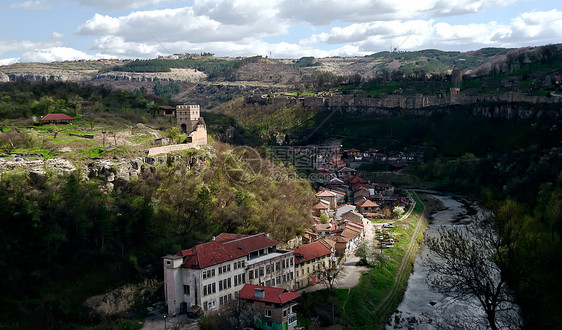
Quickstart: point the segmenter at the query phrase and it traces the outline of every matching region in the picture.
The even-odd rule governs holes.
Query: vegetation
[[[236,72],[238,68],[247,63],[258,61],[262,58],[258,56],[242,59],[222,59],[209,56],[201,56],[175,60],[169,59],[136,60],[120,65],[100,70],[100,72],[116,71],[133,72],[170,72],[172,68],[184,68],[193,69],[204,72],[208,75],[208,80],[215,80],[220,79],[229,81],[236,80]]]
[[[120,283],[161,276],[160,257],[207,240],[221,232],[251,233],[268,232],[281,242],[294,237],[295,233],[310,225],[311,216],[308,210],[313,200],[312,190],[306,181],[296,179],[285,182],[270,181],[271,172],[288,171],[264,160],[260,170],[255,172],[252,182],[235,182],[225,169],[224,165],[232,151],[227,145],[217,144],[215,152],[205,153],[188,152],[179,160],[144,171],[138,180],[117,182],[112,192],[105,192],[96,181],[83,181],[79,173],[64,177],[48,174],[44,178],[34,179],[23,173],[4,173],[0,182],[0,235],[1,239],[0,256],[1,296],[0,323],[23,327],[39,326],[50,328],[63,328],[100,320],[89,320],[89,313],[81,304],[90,295],[102,293]],[[246,160],[238,158],[238,162],[229,166],[247,166]],[[203,157],[207,165],[201,163]]]

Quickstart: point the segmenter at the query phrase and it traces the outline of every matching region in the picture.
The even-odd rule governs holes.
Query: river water
[[[428,287],[427,279],[430,275],[423,262],[424,258],[435,258],[424,244],[415,260],[413,273],[409,277],[407,289],[403,298],[397,309],[387,322],[386,329],[440,329],[449,328],[458,330],[463,329],[486,329],[485,316],[476,299],[470,299],[463,301],[454,301],[439,293],[433,291]],[[445,227],[471,224],[474,211],[467,203],[449,196],[432,195],[443,203],[444,209],[431,215],[429,221],[429,226],[426,232],[426,236],[435,237],[439,235],[438,229]],[[476,321],[482,321],[479,325]]]

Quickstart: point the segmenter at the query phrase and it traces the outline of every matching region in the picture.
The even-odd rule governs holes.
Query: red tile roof
[[[325,245],[318,241],[303,245],[296,248],[290,249],[294,251],[295,259],[295,264],[299,264],[321,257],[331,254],[331,250],[325,246]]]
[[[239,292],[238,297],[242,299],[267,302],[279,304],[284,304],[295,299],[299,298],[301,295],[297,293],[288,291],[286,289],[280,288],[262,286],[249,284],[245,284],[241,291]],[[264,290],[264,298],[257,298],[255,295],[255,290],[256,288]]]
[[[274,239],[270,238],[267,234],[263,233],[255,235],[248,236],[223,243],[223,244],[228,246],[233,247],[248,254],[252,252],[271,247],[275,246],[279,243]]]
[[[242,257],[248,254],[231,246],[227,246],[215,241],[210,242],[197,245],[189,249],[178,252],[177,255],[185,257],[182,267],[199,269],[204,268]]]
[[[320,202],[316,204],[311,208],[314,209],[329,209],[329,205],[326,204],[322,202]]]
[[[370,200],[368,200],[364,201],[361,205],[361,208],[372,207],[378,207],[380,206],[376,203]]]
[[[75,118],[62,113],[51,113],[53,114],[48,114],[44,116],[39,119],[41,121],[58,121],[75,120]]]
[[[349,181],[349,183],[354,184],[364,184],[369,182],[359,177],[354,177],[353,179]]]
[[[327,190],[324,190],[317,193],[316,194],[317,197],[336,197],[335,193],[331,192]]]

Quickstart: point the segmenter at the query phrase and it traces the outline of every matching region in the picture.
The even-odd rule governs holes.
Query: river
[[[486,329],[485,316],[476,299],[469,299],[462,301],[455,301],[430,289],[426,280],[430,275],[428,270],[424,263],[424,258],[435,258],[424,243],[416,258],[413,272],[409,277],[407,289],[401,302],[394,313],[387,322],[386,329],[435,329],[452,328],[457,329]],[[430,216],[428,229],[426,231],[426,236],[435,237],[439,235],[439,229],[444,227],[470,224],[474,213],[478,211],[462,200],[449,196],[431,195],[441,201],[444,208]]]

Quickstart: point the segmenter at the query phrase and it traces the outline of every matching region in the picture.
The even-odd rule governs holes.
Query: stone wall
[[[177,144],[158,147],[150,148],[147,152],[147,156],[154,156],[163,154],[167,154],[173,152],[181,151],[186,150],[193,148],[199,149],[199,145],[197,145],[193,143],[187,143],[185,144]]]
[[[299,98],[277,97],[272,97],[268,98],[257,95],[250,96],[246,98],[246,102],[252,103],[269,104],[283,104],[288,106],[292,105],[301,104],[305,107],[316,107],[326,110],[347,111],[368,110],[378,108],[411,109],[422,109],[428,107],[436,107],[452,105],[462,105],[477,104],[483,102],[514,102],[536,104],[562,104],[562,97],[531,96],[518,92],[509,92],[501,94],[495,94],[476,96],[463,94],[461,90],[457,88],[451,88],[449,96],[439,95],[424,95],[419,93],[414,95],[404,95],[396,94],[383,96],[371,97],[348,95],[337,95],[329,97],[311,96]]]

